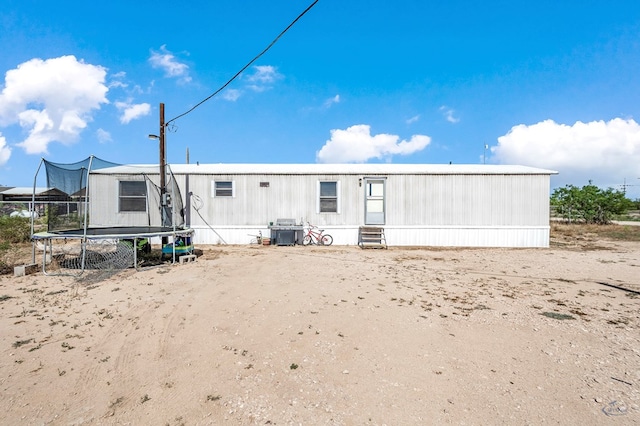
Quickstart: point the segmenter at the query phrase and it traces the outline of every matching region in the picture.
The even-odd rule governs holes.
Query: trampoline
[[[42,232],[33,234],[32,238],[35,244],[41,243],[42,257],[42,270],[45,275],[50,275],[47,265],[55,262],[59,268],[79,270],[81,274],[85,269],[124,269],[132,267],[138,269],[138,256],[144,247],[149,247],[148,240],[167,238],[170,242],[162,245],[160,259],[166,255],[170,256],[173,262],[180,256],[194,253],[194,247],[192,243],[194,231],[192,229],[145,226],[137,227],[106,227]]]
[[[52,264],[60,268],[54,274],[70,275],[69,270],[77,270],[76,274],[81,274],[87,269],[113,269],[138,268],[138,252],[149,252],[152,242],[161,242],[160,261],[166,255],[170,256],[173,263],[180,256],[194,254],[193,239],[194,231],[184,225],[182,196],[169,167],[165,167],[167,175],[161,180],[156,166],[124,166],[104,161],[92,156],[80,162],[68,164],[52,163],[43,159],[34,179],[34,198],[37,177],[41,167],[45,163],[48,187],[57,189],[69,196],[45,203],[42,209],[46,212],[47,231],[34,232],[35,226],[32,218],[33,263],[36,261],[36,250],[42,250],[43,274],[52,274]],[[98,218],[100,225],[91,225],[90,217]],[[164,188],[159,187],[157,181],[166,182]],[[119,182],[128,182],[124,186]]]

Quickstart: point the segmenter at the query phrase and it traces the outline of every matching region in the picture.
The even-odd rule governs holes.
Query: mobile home
[[[337,245],[357,245],[359,240],[359,229],[364,226],[383,227],[387,244],[393,246],[524,247],[549,247],[549,211],[550,177],[556,171],[520,166],[498,165],[353,164],[182,164],[169,166],[184,200],[184,212],[188,226],[195,230],[195,244],[247,244],[257,232],[268,237],[270,230],[269,225],[280,218],[292,218],[298,223],[311,223],[331,234]],[[91,198],[90,222],[92,226],[144,226],[151,215],[157,215],[131,199],[131,188],[138,186],[138,191],[151,191],[139,182],[147,180],[159,182],[158,165],[135,166],[108,167],[93,172],[90,178]],[[139,192],[140,200],[146,195]]]

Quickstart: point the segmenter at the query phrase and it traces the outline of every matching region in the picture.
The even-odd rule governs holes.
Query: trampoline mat
[[[87,238],[108,238],[143,237],[169,235],[187,233],[192,233],[193,229],[174,229],[170,227],[136,226],[130,226],[126,227],[101,227],[87,228],[86,233]],[[80,238],[84,237],[85,233],[84,229],[71,229],[67,230],[37,233],[33,235],[33,239],[66,238]]]

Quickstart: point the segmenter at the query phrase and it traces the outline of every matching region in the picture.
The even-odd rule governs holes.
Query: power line
[[[320,0],[316,0],[309,6],[290,23],[269,45],[250,61],[242,68],[230,79],[226,83],[213,93],[201,101],[185,112],[166,122],[165,126],[167,126],[176,120],[188,114],[223,90],[243,72],[271,48],[284,34],[316,4]]]
[[[622,189],[623,195],[626,195],[626,191],[628,187],[631,187],[640,186],[640,185],[631,184],[627,184],[626,182],[626,178],[623,179],[623,184],[619,185]]]

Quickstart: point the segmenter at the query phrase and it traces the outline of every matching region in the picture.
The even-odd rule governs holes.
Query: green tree
[[[633,202],[625,197],[625,193],[610,188],[603,190],[594,185],[589,180],[589,184],[579,188],[573,185],[567,185],[563,188],[556,188],[551,195],[551,204],[559,215],[566,220],[571,221],[577,220],[592,224],[606,224],[610,223],[613,216],[618,214],[622,214],[633,207]]]

